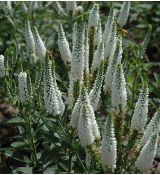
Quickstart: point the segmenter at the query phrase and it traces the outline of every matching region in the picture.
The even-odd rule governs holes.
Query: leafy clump
[[[12,172],[54,173],[148,173],[152,165],[157,149],[158,137],[160,129],[160,111],[158,110],[148,124],[149,91],[148,84],[144,79],[145,75],[139,80],[139,86],[140,90],[139,97],[135,98],[138,93],[136,86],[137,79],[131,70],[127,75],[127,69],[132,60],[129,55],[133,55],[137,62],[141,63],[142,69],[144,62],[143,58],[151,33],[151,25],[143,42],[135,47],[126,42],[126,30],[121,27],[127,26],[131,2],[124,2],[118,13],[114,6],[111,7],[106,22],[100,12],[101,3],[96,3],[90,8],[78,2],[66,2],[66,8],[62,6],[65,3],[55,2],[57,11],[56,15],[54,36],[55,40],[54,46],[47,44],[45,36],[47,32],[42,33],[39,25],[32,19],[37,20],[33,14],[34,8],[30,9],[23,1],[23,8],[26,16],[25,20],[24,35],[25,44],[20,45],[22,41],[16,40],[13,49],[7,48],[4,55],[0,55],[0,71],[1,85],[0,89],[2,94],[19,109],[18,115],[15,119],[14,123],[17,128],[17,134],[12,144],[7,148],[2,149],[2,154],[22,163],[22,167],[10,167]],[[8,12],[12,15],[13,11],[11,4],[8,6]],[[12,124],[12,120],[5,124]],[[32,13],[26,13],[29,9]],[[15,18],[12,23],[14,25]]]

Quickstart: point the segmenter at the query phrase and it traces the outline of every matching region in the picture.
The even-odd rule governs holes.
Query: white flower
[[[99,129],[97,122],[95,118],[95,114],[94,113],[93,108],[90,104],[89,97],[85,88],[83,88],[82,93],[82,99],[80,113],[80,117],[78,123],[78,136],[80,140],[81,145],[84,147],[85,147],[92,144],[93,143],[95,139],[99,139],[100,138],[100,134]]]
[[[101,153],[100,151],[101,156],[101,160],[104,168],[108,167],[109,168],[113,169],[116,168],[117,151],[117,143],[114,132],[113,123],[111,117],[108,117],[105,124],[104,132],[102,138]]]
[[[151,120],[147,127],[141,140],[141,141],[140,145],[143,146],[148,140],[152,134],[153,132],[157,134],[159,134],[160,130],[160,110],[158,110],[155,114],[153,118]]]
[[[71,117],[71,125],[73,128],[77,128],[79,119],[80,117],[80,116],[81,102],[82,104],[81,94],[78,99],[77,100],[77,101],[74,106]]]
[[[47,58],[45,58],[45,63],[43,76],[44,86],[44,102],[47,113],[54,115],[62,115],[64,111],[65,107],[62,100],[62,95],[57,85],[55,77],[55,72],[53,76],[52,74],[53,70],[51,70],[51,61]]]
[[[130,6],[130,2],[128,1],[124,1],[126,2],[123,2],[120,12],[119,16],[118,17],[118,22],[117,20],[118,24],[120,24],[121,28],[122,27],[126,24],[129,14]]]
[[[76,1],[66,1],[66,6],[68,13],[71,11],[75,12],[74,11],[76,10],[77,6]]]
[[[114,13],[113,8],[111,8],[109,14],[107,21],[107,23],[105,25],[105,29],[103,33],[102,39],[103,43],[106,43],[107,39],[108,39],[109,35],[111,32],[113,27],[114,17]]]
[[[99,101],[100,99],[101,89],[103,81],[104,75],[104,64],[102,60],[100,67],[99,65],[99,70],[94,84],[92,89],[89,94],[89,97],[90,103],[93,107],[94,111],[97,110]]]
[[[139,95],[138,102],[137,100],[133,116],[131,122],[131,128],[130,126],[131,131],[136,130],[139,132],[143,132],[145,123],[146,123],[147,116],[148,110],[148,88],[147,84],[145,84],[142,89]]]
[[[94,4],[92,8],[89,13],[88,26],[90,27],[94,27],[98,26],[99,18],[100,18],[99,15],[99,5],[98,4]]]
[[[4,57],[3,55],[0,55],[0,78],[6,77],[5,76],[5,70]]]
[[[90,113],[86,105],[84,103],[81,108],[79,121],[78,124],[78,136],[80,140],[81,146],[85,147],[92,144],[94,141],[94,136],[92,130],[91,120],[90,117]]]
[[[28,20],[25,26],[25,36],[26,44],[28,51],[32,54],[36,53],[35,52],[35,43],[33,35],[31,30],[30,23]]]
[[[104,44],[103,43],[99,43],[99,44],[96,51],[95,51],[92,64],[92,71],[96,71],[99,67],[102,60],[104,60]]]
[[[34,27],[34,33],[35,47],[36,54],[41,61],[44,62],[44,61],[46,54],[46,49],[44,44],[40,36],[36,27]]]
[[[79,22],[79,23],[74,25],[74,29],[73,34],[74,32],[73,39],[73,46],[72,53],[71,70],[71,78],[73,81],[82,80],[83,78],[84,59],[84,27],[83,23]]]
[[[104,57],[106,60],[109,56],[110,58],[111,53],[114,53],[116,48],[117,36],[117,27],[115,22],[114,24],[111,31],[110,32],[108,37],[105,43],[104,53]]]
[[[18,75],[18,86],[19,94],[19,98],[22,103],[25,103],[28,99],[28,93],[27,78],[27,73],[25,72],[20,72]]]
[[[139,169],[142,173],[148,173],[148,171],[152,166],[155,155],[156,157],[157,145],[158,139],[157,135],[152,135],[148,141],[144,146],[141,151],[139,156],[135,163],[135,167]]]
[[[115,71],[116,66],[118,62],[121,62],[122,54],[123,50],[122,52],[122,39],[119,35],[118,40],[116,45],[116,49],[115,52],[112,52],[109,58],[107,70],[105,76],[105,82],[104,89],[105,93],[107,91],[111,91],[112,87],[113,75]]]
[[[58,30],[58,44],[62,60],[63,60],[65,64],[70,63],[71,61],[71,53],[69,48],[69,44],[67,40],[66,39],[62,24],[60,22]]]
[[[96,35],[95,39],[96,45],[99,45],[100,42],[101,44],[102,40],[102,33],[101,24],[101,20],[99,19],[98,25],[96,31]]]
[[[125,81],[123,69],[121,63],[118,63],[116,67],[115,73],[114,73],[113,77],[112,88],[111,95],[111,99],[113,111],[115,114],[119,114],[120,112],[124,112],[126,107],[127,96],[126,87],[126,83]]]

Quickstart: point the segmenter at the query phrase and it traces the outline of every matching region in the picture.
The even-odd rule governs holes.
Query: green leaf
[[[22,173],[25,174],[32,174],[32,167],[19,167],[14,170],[13,171],[14,174]]]
[[[27,144],[25,142],[17,141],[18,142],[14,142],[10,145],[15,148],[19,147],[23,147]]]

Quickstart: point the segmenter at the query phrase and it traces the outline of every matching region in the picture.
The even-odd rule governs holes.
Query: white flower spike
[[[109,58],[111,54],[115,52],[117,40],[117,27],[115,21],[113,24],[112,30],[111,30],[107,39],[105,43],[103,44],[105,44],[104,53],[104,57],[105,59]]]
[[[104,30],[102,39],[103,43],[106,43],[107,39],[108,39],[109,35],[111,32],[113,27],[114,19],[114,11],[113,6],[110,10],[109,15],[107,21],[105,25],[105,29]]]
[[[156,155],[157,148],[158,136],[155,134],[153,134],[148,141],[144,146],[141,151],[139,156],[136,162],[135,163],[135,167],[138,169],[143,173],[148,173],[149,170],[152,166],[154,158]]]
[[[104,132],[102,138],[101,153],[100,151],[102,164],[105,170],[107,166],[109,168],[111,169],[115,169],[116,168],[117,152],[117,142],[115,137],[113,124],[112,119],[111,117],[108,117],[105,124]]]
[[[64,107],[65,109],[62,99],[62,95],[59,89],[58,88],[55,77],[55,72],[53,78],[51,67],[52,67],[51,64],[52,64],[50,60],[49,60],[47,56],[45,59],[45,63],[43,75],[44,87],[44,102],[47,113],[54,115],[52,116],[58,115],[62,115],[64,111]]]
[[[94,4],[92,8],[89,13],[88,26],[91,27],[97,27],[98,26],[99,18],[100,20],[99,11],[99,5],[98,4]]]
[[[140,133],[142,133],[144,131],[144,127],[147,119],[148,107],[148,88],[147,84],[144,84],[143,88],[142,88],[140,93],[139,95],[138,102],[137,100],[133,116],[131,121],[131,125],[130,130],[132,131],[136,130],[137,131]]]
[[[118,63],[116,67],[115,74],[114,72],[112,85],[111,98],[113,112],[117,115],[120,113],[125,111],[127,98],[126,86],[126,82],[125,81],[123,69],[121,63]]]
[[[155,114],[153,118],[151,120],[147,127],[141,140],[140,146],[143,146],[148,140],[153,133],[153,132],[157,134],[159,134],[160,130],[160,109],[158,109],[158,110]]]
[[[26,103],[28,99],[28,93],[27,78],[27,73],[25,72],[20,72],[18,75],[18,86],[19,94],[19,98],[22,103]]]
[[[25,35],[26,45],[29,52],[29,53],[34,54],[35,52],[35,43],[33,34],[31,28],[30,23],[28,20],[25,26]]]
[[[99,44],[96,51],[95,51],[92,64],[92,70],[93,72],[97,70],[99,68],[100,64],[104,59],[104,44],[103,43],[99,43]]]
[[[122,54],[123,50],[122,52],[122,37],[119,36],[118,39],[116,46],[116,48],[115,52],[111,53],[110,57],[109,58],[107,70],[105,75],[105,79],[104,90],[105,92],[109,91],[110,92],[112,88],[113,75],[115,71],[116,66],[118,62],[121,62]]]
[[[101,61],[101,64],[100,64],[98,73],[94,84],[92,89],[89,94],[90,103],[93,107],[94,111],[97,110],[99,101],[100,100],[101,90],[102,85],[104,76],[104,63],[105,62]]]
[[[34,27],[34,33],[35,47],[36,54],[41,61],[44,62],[44,61],[46,54],[46,48],[43,41],[42,40],[40,36],[36,27]]]
[[[69,64],[71,61],[71,54],[68,41],[67,40],[65,36],[65,35],[62,24],[60,23],[59,22],[58,33],[58,44],[62,60],[63,60],[65,64]]]
[[[94,141],[95,140],[100,138],[100,134],[99,129],[97,122],[95,118],[95,114],[94,113],[93,108],[90,103],[88,93],[87,95],[87,91],[85,87],[83,87],[82,92],[82,99],[80,113],[80,117],[78,123],[78,136],[80,140],[82,146],[85,147],[91,145]]]
[[[126,24],[129,14],[130,6],[130,2],[128,1],[124,1],[126,2],[123,2],[120,12],[119,16],[118,17],[118,21],[117,21],[120,26],[122,27]]]

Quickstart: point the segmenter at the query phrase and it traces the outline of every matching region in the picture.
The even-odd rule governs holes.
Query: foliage
[[[0,96],[4,97],[18,109],[18,113],[16,117],[1,122],[7,126],[13,125],[17,127],[18,131],[13,140],[8,147],[2,146],[0,149],[1,166],[7,167],[9,173],[131,173],[148,172],[152,165],[157,149],[157,145],[160,126],[159,120],[160,116],[159,105],[159,88],[160,80],[157,74],[154,74],[155,79],[154,83],[147,73],[157,64],[148,61],[145,51],[152,45],[157,43],[155,35],[159,32],[156,22],[153,25],[153,31],[155,27],[157,31],[152,33],[152,27],[146,21],[145,16],[141,16],[135,20],[142,10],[154,6],[154,3],[140,4],[137,2],[111,3],[101,2],[92,4],[86,1],[82,2],[60,2],[1,2],[1,7],[0,50],[3,55],[0,56]],[[16,162],[16,165],[8,165],[6,158]],[[147,32],[140,38],[137,31]],[[148,119],[146,115],[151,116],[155,113],[153,119]],[[156,16],[159,16],[159,10],[155,10]],[[105,14],[105,8],[109,13]],[[154,18],[151,21],[159,20]],[[141,124],[137,123],[138,120]]]

